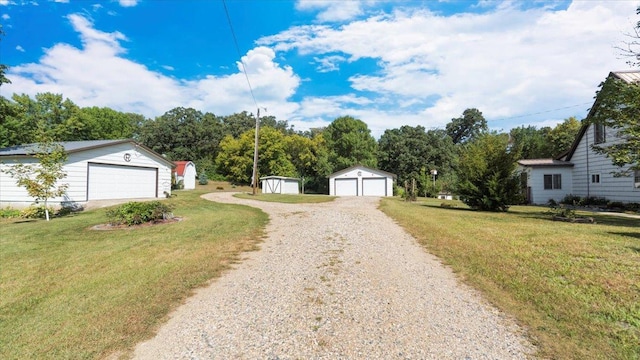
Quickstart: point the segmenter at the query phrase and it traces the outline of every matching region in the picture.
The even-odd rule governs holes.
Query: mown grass
[[[301,194],[297,195],[291,194],[259,194],[253,195],[249,193],[244,192],[233,195],[239,198],[256,200],[268,202],[290,203],[294,204],[305,203],[320,203],[333,201],[336,197],[324,195],[313,195]]]
[[[471,211],[464,208],[442,208],[440,199],[410,203],[395,199],[383,199],[381,208],[421,242],[431,252],[457,272],[464,281],[481,290],[491,302],[512,315],[527,328],[539,347],[541,357],[563,359],[640,359],[640,220],[606,215],[592,215],[598,224],[577,224],[550,221],[546,207],[512,207],[508,213],[491,213]]]
[[[238,259],[238,253],[256,248],[268,218],[265,213],[249,207],[220,204],[201,199],[202,191],[184,191],[168,201],[175,204],[174,215],[185,218],[180,222],[140,228],[109,231],[90,230],[90,226],[106,222],[105,210],[88,211],[48,222],[7,219],[0,220],[0,359],[18,359],[103,358],[110,355],[125,356],[136,343],[151,336],[159,325],[166,320],[169,312],[176,307],[196,288],[204,285]]]

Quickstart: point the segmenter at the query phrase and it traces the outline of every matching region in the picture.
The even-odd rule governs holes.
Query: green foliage
[[[52,214],[55,210],[51,207],[33,205],[28,207],[21,210],[20,213],[20,217],[27,219],[47,219],[47,212]]]
[[[6,209],[0,209],[0,218],[15,218],[20,216],[21,212],[21,211],[17,209],[13,209],[9,207],[4,208]]]
[[[253,154],[254,148],[255,130],[249,130],[236,139],[229,135],[224,138],[220,145],[220,151],[216,160],[216,168],[221,172],[227,175],[227,179],[232,182],[243,184],[250,184],[253,167]],[[259,146],[258,177],[268,175],[286,176],[291,177],[296,176],[296,170],[294,165],[291,160],[291,154],[288,145],[290,144],[285,134],[271,127],[261,127],[259,137]]]
[[[452,119],[451,122],[446,125],[446,132],[451,138],[454,144],[463,143],[473,139],[481,134],[485,133],[488,129],[487,122],[481,112],[475,108],[465,109],[461,117]]]
[[[474,140],[465,144],[461,150],[458,177],[457,193],[463,202],[474,209],[489,211],[507,211],[510,205],[520,203],[522,196],[520,192],[519,178],[515,172],[520,153],[515,149],[508,150],[508,137],[504,134],[483,134]]]
[[[376,153],[377,149],[377,143],[370,133],[367,124],[360,120],[349,116],[344,116],[336,119],[326,128],[323,134],[329,154],[329,163],[332,167],[331,172],[337,171],[358,164],[375,168],[377,165]]]
[[[131,226],[153,221],[163,220],[170,216],[173,209],[173,205],[157,201],[151,201],[149,202],[129,202],[111,209],[107,210],[106,214],[110,224],[115,225],[126,225]]]
[[[640,84],[634,83],[629,83],[611,76],[600,85],[600,89],[597,93],[597,100],[587,120],[590,124],[602,124],[617,132],[617,137],[623,140],[619,142],[593,146],[594,150],[609,157],[614,165],[622,169],[615,175],[622,176],[627,176],[634,170],[640,170],[640,121]],[[627,169],[622,168],[629,165]]]
[[[208,183],[208,178],[206,172],[202,172],[198,177],[198,181],[200,185],[207,185]]]
[[[59,144],[54,142],[45,134],[41,134],[39,138],[40,142],[34,147],[32,156],[38,160],[38,164],[24,164],[24,163],[12,165],[3,170],[15,179],[18,186],[24,187],[29,195],[35,199],[36,203],[43,201],[45,209],[47,209],[47,203],[49,199],[64,195],[68,187],[67,183],[60,183],[67,175],[63,168],[64,163],[67,159],[67,155],[63,147]],[[49,220],[48,211],[45,217]]]
[[[381,169],[396,174],[400,184],[414,179],[418,181],[418,186],[421,194],[433,190],[433,182],[429,170],[437,170],[440,175],[451,174],[457,157],[454,144],[444,130],[432,130],[426,131],[423,126],[412,127],[407,125],[397,129],[386,130],[380,138],[378,145],[378,164]]]

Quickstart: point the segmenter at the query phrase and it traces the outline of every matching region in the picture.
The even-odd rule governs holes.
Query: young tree
[[[622,141],[611,144],[593,146],[594,150],[608,156],[616,166],[623,167],[627,165],[631,165],[628,169],[619,171],[616,175],[623,176],[628,175],[629,171],[640,170],[640,120],[640,84],[630,83],[611,76],[600,85],[601,89],[598,91],[596,104],[594,104],[595,110],[587,120],[594,124],[602,124],[614,130]]]
[[[63,168],[64,163],[67,159],[67,155],[63,147],[58,143],[53,142],[50,137],[42,136],[40,138],[41,142],[35,145],[32,154],[38,161],[38,163],[32,164],[17,164],[9,167],[4,171],[16,179],[17,185],[25,188],[30,196],[34,198],[37,204],[43,200],[45,210],[46,220],[49,221],[48,200],[57,197],[64,195],[69,185],[65,183],[60,183],[67,175]]]
[[[515,172],[520,155],[519,148],[508,147],[508,136],[504,134],[491,134],[487,133],[480,136],[474,140],[463,145],[460,153],[459,166],[457,174],[458,178],[457,192],[463,201],[472,208],[485,211],[507,211],[510,205],[520,202],[521,198],[519,183],[519,178]]]

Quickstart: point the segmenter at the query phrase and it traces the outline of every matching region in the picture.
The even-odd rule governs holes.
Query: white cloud
[[[3,20],[9,20],[10,18],[11,17],[7,14],[3,14],[2,17]]]
[[[123,7],[133,7],[137,5],[138,1],[139,0],[119,0],[119,4]]]
[[[340,69],[338,63],[346,61],[346,57],[335,55],[334,56],[318,57],[313,58],[314,62],[318,65],[316,69],[319,72],[327,72],[336,71]]]
[[[25,52],[25,50],[22,46],[18,45],[17,45],[15,49],[20,52]]]
[[[54,2],[59,3],[69,3],[69,0],[54,0]]]
[[[162,68],[164,68],[166,70],[170,71],[174,71],[175,69],[174,67],[167,65],[163,65]]]
[[[296,9],[303,11],[320,11],[316,18],[320,21],[326,22],[339,21],[344,21],[352,19],[363,14],[362,3],[359,1],[346,1],[324,0],[298,0],[296,4]]]
[[[410,125],[442,126],[467,108],[478,107],[490,121],[490,126],[503,127],[510,125],[496,120],[582,103],[592,99],[598,85],[610,71],[627,68],[623,60],[619,60],[613,45],[622,39],[622,33],[633,26],[629,18],[635,11],[638,2],[575,1],[565,10],[550,10],[553,4],[543,8],[520,9],[521,4],[508,2],[493,3],[492,9],[479,13],[462,13],[448,17],[425,10],[399,9],[390,14],[380,14],[339,26],[311,25],[294,27],[278,34],[260,39],[258,43],[283,52],[296,51],[317,61],[334,56],[341,56],[352,63],[362,59],[374,59],[379,65],[378,71],[355,74],[349,79],[353,90],[373,94],[389,103],[387,108],[380,105],[366,122],[382,125],[393,111],[409,103],[412,111],[401,115]],[[299,3],[299,9],[322,8],[333,4],[313,1]],[[425,105],[416,118],[415,106],[426,98],[432,98],[431,104]],[[531,121],[546,121],[558,113],[538,116]],[[586,109],[566,110],[566,114],[586,114]]]
[[[9,0],[0,0],[0,6],[5,6],[9,5]]]
[[[33,96],[42,92],[62,93],[80,106],[106,106],[122,111],[140,113],[150,117],[158,116],[175,107],[182,106],[224,115],[256,108],[250,94],[244,74],[240,71],[224,76],[208,76],[200,80],[182,80],[166,76],[125,58],[126,49],[120,43],[128,39],[120,32],[109,33],[96,30],[88,19],[76,14],[67,17],[82,40],[82,48],[77,48],[68,44],[60,43],[48,49],[38,63],[31,63],[11,67],[8,74],[12,82],[2,87],[9,92],[25,93]],[[256,99],[261,107],[270,108],[270,114],[284,120],[297,110],[298,105],[288,102],[288,97],[293,94],[300,81],[290,67],[282,66],[274,62],[275,51],[261,46],[248,52],[242,59],[246,65]]]

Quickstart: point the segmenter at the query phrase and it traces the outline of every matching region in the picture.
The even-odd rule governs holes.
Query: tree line
[[[260,157],[258,167],[260,176],[274,175],[304,178],[305,188],[312,192],[327,193],[327,177],[331,173],[356,164],[360,164],[397,174],[399,186],[415,178],[419,195],[430,195],[442,190],[453,191],[458,182],[458,174],[470,159],[460,158],[467,146],[483,136],[497,136],[505,138],[505,149],[521,158],[536,158],[553,157],[569,149],[581,123],[572,117],[554,127],[537,128],[533,126],[514,128],[507,134],[491,133],[480,110],[466,109],[460,117],[451,119],[444,129],[427,129],[422,126],[406,126],[386,130],[377,141],[364,121],[350,116],[338,117],[326,127],[297,131],[284,120],[279,120],[272,116],[260,117],[259,149]],[[152,120],[139,114],[116,111],[107,107],[81,107],[60,94],[42,93],[35,96],[13,94],[11,100],[0,96],[0,148],[35,142],[39,130],[55,141],[65,141],[132,138],[171,160],[190,160],[195,162],[199,172],[205,172],[209,179],[222,179],[241,184],[248,184],[251,180],[254,136],[256,118],[252,113],[244,112],[222,116],[189,108],[177,107]],[[438,175],[434,184],[431,170],[436,170]]]

